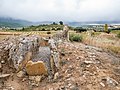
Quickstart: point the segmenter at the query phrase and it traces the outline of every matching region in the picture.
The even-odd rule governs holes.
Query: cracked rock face
[[[32,76],[39,75],[47,75],[47,69],[45,65],[42,61],[32,62],[33,61],[28,61],[27,65],[26,66],[26,72],[29,73],[27,74]]]
[[[15,68],[18,68],[19,64],[24,60],[25,54],[29,51],[33,53],[35,53],[37,51],[39,40],[39,38],[35,36],[31,36],[29,37],[21,37],[16,40],[13,42],[15,44],[10,48],[9,55],[9,59],[13,59],[12,60],[14,64]]]
[[[4,60],[6,63],[6,61],[13,62],[15,68],[18,69],[18,67],[20,64],[25,58],[26,53],[28,52],[32,52],[34,54],[36,52],[39,45],[40,39],[38,36],[18,36],[16,37],[12,37],[8,39],[1,42],[0,45],[1,46],[0,49],[1,53],[0,54],[0,61]]]
[[[48,42],[42,38],[41,37],[32,35],[33,36],[26,35],[24,36],[19,36],[10,38],[6,40],[1,43],[0,44],[1,44],[0,51],[3,51],[0,54],[0,59],[1,61],[5,60],[5,62],[10,62],[9,64],[14,66],[11,67],[14,67],[17,71],[18,72],[24,69],[26,70],[24,71],[26,71],[28,75],[42,75],[42,74],[46,75],[46,74],[51,76],[51,77],[56,73],[55,68],[58,68],[59,64],[58,59],[59,59],[59,55],[57,54],[60,54],[56,51],[52,50],[54,48],[51,48],[51,44],[48,44]]]

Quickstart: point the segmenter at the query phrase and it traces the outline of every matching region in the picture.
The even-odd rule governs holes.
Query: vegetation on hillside
[[[87,31],[87,30],[81,27],[78,27],[74,28],[74,31],[79,32],[83,32]]]
[[[82,37],[81,35],[77,34],[70,34],[70,38],[69,36],[70,41],[72,41],[81,42],[83,38]]]
[[[120,31],[117,35],[118,38],[120,38]]]
[[[63,25],[59,25],[53,22],[54,23],[49,25],[47,24],[46,24],[35,26],[32,25],[28,27],[22,29],[22,31],[48,31],[55,30],[55,31],[59,30],[63,30]]]
[[[0,17],[0,27],[4,27],[15,28],[27,26],[32,24],[33,23],[28,21],[16,19],[10,18],[4,18]]]

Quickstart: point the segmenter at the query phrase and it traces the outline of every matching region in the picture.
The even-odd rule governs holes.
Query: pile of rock
[[[54,78],[54,74],[57,72],[59,65],[59,53],[58,53],[56,45],[53,43],[52,42],[48,43],[49,40],[43,38],[38,36],[32,35],[22,35],[20,36],[12,37],[5,40],[0,43],[0,52],[1,50],[0,57],[0,68],[2,68],[2,63],[4,62],[8,64],[8,66],[12,66],[17,71],[17,75],[18,77],[22,77],[26,74],[28,74],[30,76],[39,76],[44,75],[49,76],[50,79]]]

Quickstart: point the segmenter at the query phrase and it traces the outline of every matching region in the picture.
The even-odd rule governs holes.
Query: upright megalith
[[[67,25],[65,25],[62,31],[59,32],[53,35],[52,37],[57,43],[61,41],[69,41],[69,29]]]
[[[40,39],[38,36],[33,36],[35,35],[29,36],[30,35],[27,36],[19,36],[15,38],[13,42],[10,42],[13,44],[9,50],[9,58],[8,59],[13,62],[15,68],[18,69],[19,69],[18,66],[19,68],[19,64],[20,66],[23,61],[29,61],[25,59],[29,59],[31,57],[27,57],[26,54],[27,52],[31,52],[33,54],[35,54],[38,50]],[[27,53],[29,54],[31,54],[29,53]]]
[[[63,31],[64,37],[64,39],[65,37],[68,42],[69,40],[69,28],[66,24],[63,29],[64,33]]]
[[[32,62],[34,61],[28,61],[26,65],[26,70],[27,74],[31,76],[42,75],[47,75],[48,74],[47,71],[47,67],[46,67],[44,62],[42,61]]]

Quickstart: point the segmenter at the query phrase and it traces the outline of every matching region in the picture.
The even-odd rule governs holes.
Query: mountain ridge
[[[0,17],[0,27],[8,27],[13,28],[24,27],[32,25],[48,24],[51,24],[55,21],[47,21],[33,22],[25,20],[20,19],[16,19],[7,17]],[[63,23],[67,24],[71,26],[80,26],[84,25],[99,24],[120,24],[120,21],[80,21],[82,22],[72,21],[74,22],[70,21],[72,22],[65,22]]]

